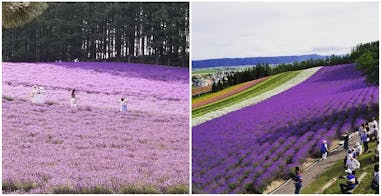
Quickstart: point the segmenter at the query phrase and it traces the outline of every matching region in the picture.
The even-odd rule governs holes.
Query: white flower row
[[[297,76],[275,88],[271,90],[265,92],[257,96],[247,99],[243,101],[230,106],[225,107],[215,111],[210,112],[198,117],[192,119],[192,126],[195,126],[201,124],[205,122],[221,116],[226,115],[226,114],[260,102],[273,96],[283,92],[297,85],[306,80],[318,71],[321,67],[316,67],[312,68],[306,69],[300,72]]]

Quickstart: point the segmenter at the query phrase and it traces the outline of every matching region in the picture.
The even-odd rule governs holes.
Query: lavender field
[[[153,65],[117,63],[2,63],[3,69],[3,122],[2,165],[3,193],[143,193],[179,193],[188,191],[189,173],[189,88],[188,69]],[[32,104],[27,98],[34,84],[46,88],[46,104]],[[74,88],[78,91],[79,109],[73,112],[70,107],[70,91]],[[129,111],[125,114],[119,112],[118,98],[127,97]]]
[[[193,190],[203,193],[261,193],[271,181],[281,178],[288,178],[289,173],[294,167],[302,164],[306,159],[319,153],[320,142],[325,138],[330,143],[346,130],[354,131],[364,120],[378,115],[379,88],[367,86],[364,78],[353,64],[324,67],[304,82],[286,91],[261,102],[193,127],[192,132],[192,177]]]

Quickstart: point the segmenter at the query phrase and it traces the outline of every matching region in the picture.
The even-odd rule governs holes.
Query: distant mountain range
[[[224,66],[224,67],[228,66],[249,65],[254,65],[262,63],[271,64],[293,63],[293,62],[297,61],[298,62],[307,60],[312,59],[320,59],[328,57],[316,54],[307,54],[309,55],[288,56],[284,56],[262,57],[258,57],[236,58],[225,58],[217,59],[197,60],[193,60],[192,63],[192,68],[196,69],[207,68],[219,67]]]

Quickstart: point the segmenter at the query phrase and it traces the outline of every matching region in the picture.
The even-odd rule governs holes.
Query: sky
[[[308,3],[296,2],[192,2],[191,17],[191,40],[192,60],[223,58],[246,57],[291,55],[314,54],[326,55],[337,54],[345,54],[350,52],[351,48],[360,43],[379,40],[379,29],[378,2],[338,2],[334,3],[326,2],[312,2]]]

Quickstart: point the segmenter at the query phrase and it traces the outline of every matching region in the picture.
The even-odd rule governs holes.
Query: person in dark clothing
[[[301,189],[303,180],[301,172],[299,167],[296,167],[295,170],[296,175],[294,179],[295,189],[295,194],[299,194]]]
[[[345,131],[344,136],[343,134],[344,144],[344,149],[347,151],[349,148],[349,136],[348,131]]]

